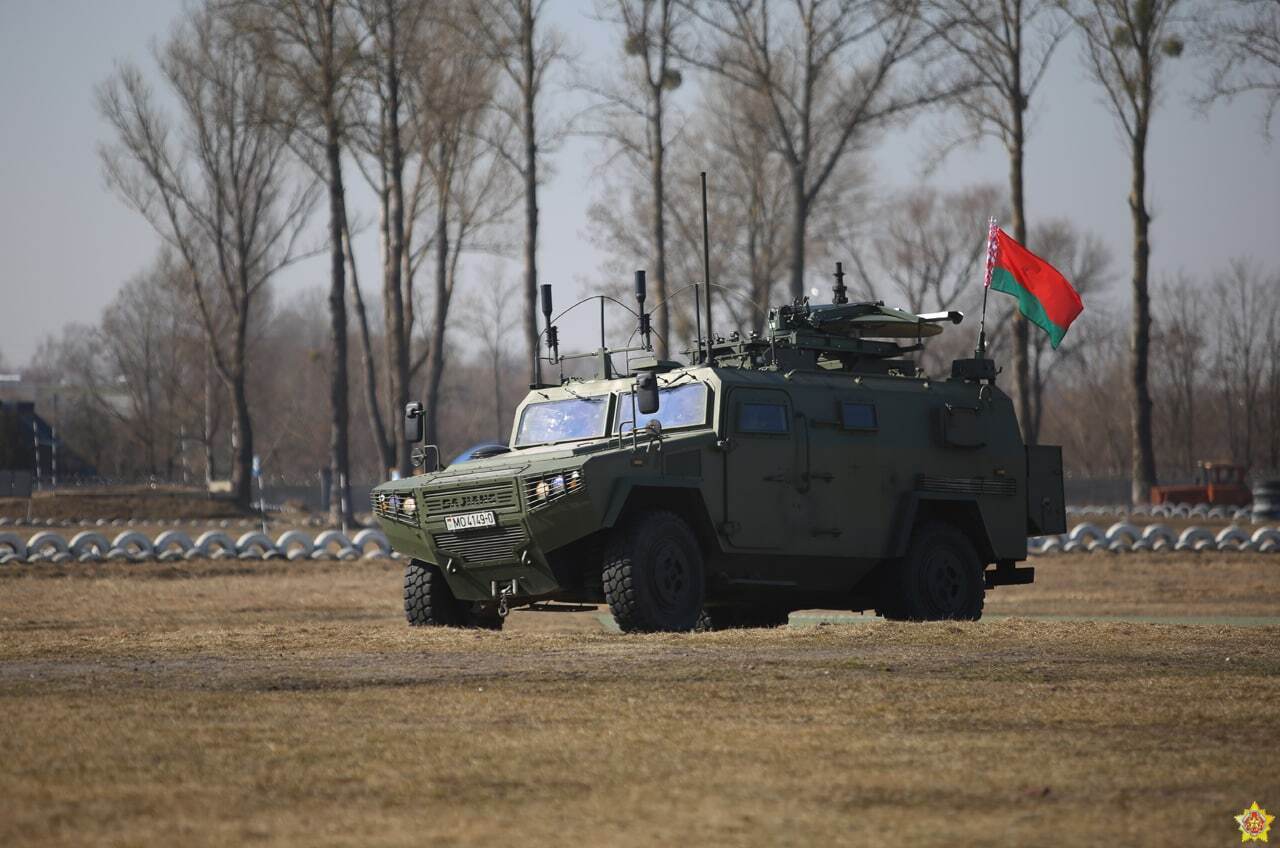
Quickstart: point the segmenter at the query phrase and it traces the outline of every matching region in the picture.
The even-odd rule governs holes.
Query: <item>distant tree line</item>
[[[1003,302],[989,316],[993,349],[1012,366],[1010,385],[1027,440],[1061,440],[1076,471],[1130,475],[1134,500],[1144,500],[1158,474],[1183,474],[1196,459],[1220,454],[1277,467],[1276,274],[1241,261],[1209,281],[1151,280],[1146,150],[1169,64],[1191,49],[1209,70],[1201,101],[1261,94],[1269,133],[1280,88],[1277,3],[1242,0],[1192,10],[1191,0],[794,0],[599,0],[593,12],[612,32],[616,62],[604,68],[583,68],[549,20],[545,0],[206,0],[191,7],[156,50],[154,74],[125,63],[96,92],[110,135],[101,155],[110,186],[161,236],[162,255],[121,290],[96,327],[70,327],[46,342],[34,362],[66,388],[64,433],[90,461],[124,475],[231,477],[238,500],[249,500],[252,456],[301,475],[327,466],[336,482],[410,472],[400,410],[411,396],[424,399],[428,439],[454,449],[481,436],[499,438],[538,353],[539,196],[559,144],[570,131],[596,137],[605,153],[589,233],[610,258],[605,272],[650,270],[658,351],[674,354],[696,334],[684,285],[701,280],[701,215],[689,174],[714,172],[716,331],[760,332],[770,299],[802,297],[842,259],[853,291],[918,310],[977,307],[987,215],[1007,220],[1012,235],[1062,268],[1093,308],[1057,351]],[[1133,223],[1127,332],[1106,317],[1123,302],[1107,290],[1121,272],[1096,235],[1067,220],[1028,220],[1025,180],[1028,111],[1045,72],[1070,36],[1119,127],[1132,168],[1127,200]],[[953,130],[930,155],[939,162],[960,144],[996,142],[1009,159],[1009,183],[945,192],[925,187],[874,197],[871,152],[887,131],[942,115]],[[328,258],[325,293],[282,303],[271,291],[280,269],[318,254]],[[381,311],[364,300],[351,239],[369,227],[378,234]],[[368,184],[377,199],[376,222],[354,219],[347,200],[352,178]],[[522,259],[518,282],[468,257],[483,254]],[[955,339],[926,352],[921,367],[940,371],[959,344]],[[461,310],[467,312],[471,351],[463,357],[449,338]],[[571,85],[592,108],[570,116],[553,95]],[[329,512],[336,521],[348,500],[336,485]]]

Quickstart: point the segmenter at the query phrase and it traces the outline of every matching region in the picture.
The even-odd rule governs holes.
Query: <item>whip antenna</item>
[[[707,324],[706,361],[710,364],[714,364],[713,355],[712,309],[709,255],[709,237],[707,195],[707,175],[704,170],[701,175],[702,210],[703,226],[704,281],[706,288],[705,296],[706,300]]]

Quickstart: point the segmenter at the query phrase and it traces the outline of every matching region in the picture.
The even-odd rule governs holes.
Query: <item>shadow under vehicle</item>
[[[639,347],[608,349],[578,355],[595,361],[595,377],[537,381],[516,411],[508,450],[380,485],[372,494],[374,512],[396,550],[411,558],[405,573],[405,611],[410,624],[498,628],[510,607],[607,604],[622,631],[672,631],[783,624],[791,610],[806,608],[872,610],[896,620],[978,619],[990,587],[1032,582],[1035,570],[1016,565],[1027,556],[1027,536],[1065,532],[1061,453],[1056,446],[1024,446],[1009,397],[997,386],[995,364],[982,356],[954,361],[949,378],[932,380],[906,358],[961,313],[913,314],[874,303],[849,303],[839,269],[833,304],[800,301],[770,311],[765,335],[714,337],[709,324],[681,364],[652,355],[643,271],[636,273]],[[547,363],[562,364],[548,286],[542,287]],[[410,403],[406,431],[415,442],[422,440],[421,407]],[[438,451],[429,445],[414,452],[421,464],[438,467]]]

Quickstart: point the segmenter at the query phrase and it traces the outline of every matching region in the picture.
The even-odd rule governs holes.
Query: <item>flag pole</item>
[[[987,257],[984,285],[984,290],[978,344],[975,354],[976,359],[986,359],[986,352],[985,320],[988,296],[992,278],[997,249],[996,240],[997,221],[994,216],[989,218]]]

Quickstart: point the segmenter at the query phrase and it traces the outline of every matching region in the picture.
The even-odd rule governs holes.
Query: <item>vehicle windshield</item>
[[[609,407],[607,394],[601,396],[577,397],[530,404],[522,412],[515,441],[515,447],[522,447],[564,441],[589,439],[603,437],[606,431]]]
[[[707,407],[707,386],[700,382],[693,382],[659,389],[659,411],[649,416],[637,410],[636,428],[644,428],[651,420],[658,420],[664,429],[701,425],[705,423]],[[626,433],[632,431],[632,392],[625,392],[620,395],[618,433]]]

